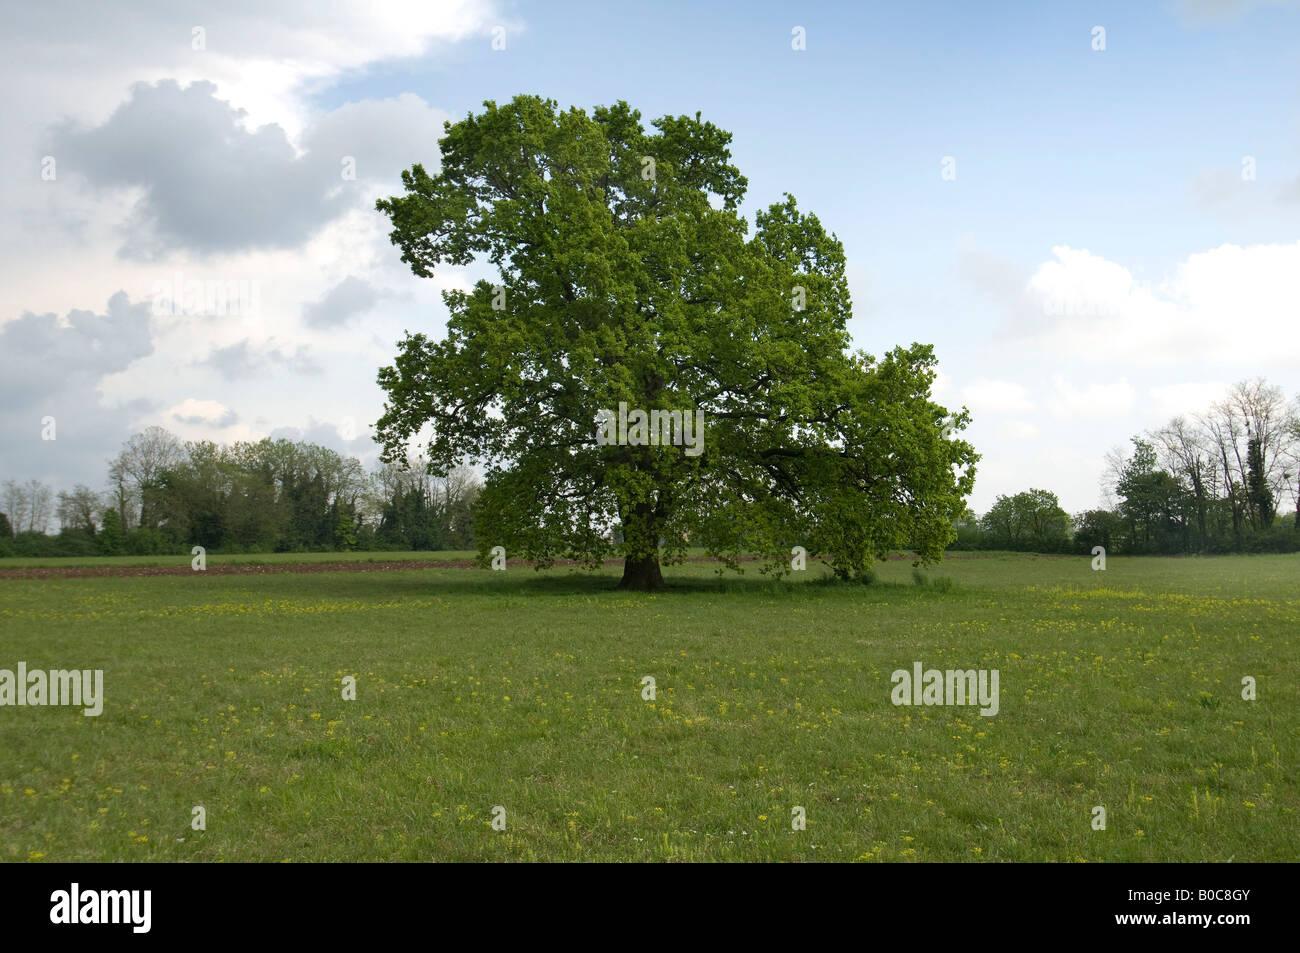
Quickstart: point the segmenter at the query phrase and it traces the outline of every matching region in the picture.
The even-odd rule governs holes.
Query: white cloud
[[[962,388],[961,397],[964,404],[977,416],[982,413],[1003,414],[1014,414],[1031,412],[1037,409],[1026,388],[1014,382],[981,378]]]
[[[153,85],[135,84],[128,99],[100,126],[60,124],[41,146],[54,156],[65,188],[44,190],[50,199],[70,189],[78,203],[119,205],[122,192],[129,192],[136,202],[128,219],[119,219],[129,257],[153,261],[185,250],[205,255],[261,248],[300,247],[326,223],[357,207],[373,211],[374,198],[400,188],[400,171],[418,162],[434,172],[440,165],[438,142],[446,115],[410,93],[394,99],[352,102],[312,119],[303,135],[303,149],[295,151],[278,124],[268,124],[247,132],[240,124],[241,113],[216,95],[213,84],[203,80],[184,87],[169,79]]]
[[[495,3],[452,0],[383,0],[360,7],[342,0],[229,0],[218,5],[190,0],[148,0],[118,7],[71,0],[57,5],[27,4],[8,10],[0,41],[0,177],[14,186],[0,191],[0,251],[9,266],[0,293],[0,339],[25,342],[10,376],[0,375],[0,391],[43,373],[22,391],[35,406],[0,410],[0,454],[14,474],[42,475],[61,484],[102,482],[104,458],[134,430],[157,423],[188,439],[257,440],[279,426],[314,434],[315,420],[355,418],[358,435],[383,410],[374,370],[390,361],[403,328],[419,324],[435,333],[444,310],[437,287],[465,280],[452,272],[422,283],[400,262],[386,236],[392,225],[374,209],[375,198],[401,192],[398,172],[416,161],[435,171],[445,112],[411,93],[320,109],[317,95],[378,65],[436,53],[441,43],[490,41],[489,28],[501,22],[515,36],[523,27],[498,15]],[[137,340],[128,334],[95,343],[105,367],[55,358],[66,373],[49,374],[28,338],[60,314],[76,315],[120,291],[140,314],[145,346],[126,365],[108,360]],[[255,316],[152,314],[145,299],[180,272],[188,280],[257,283],[260,302]],[[302,307],[350,276],[365,282],[384,303],[339,332],[303,326]],[[59,441],[32,443],[33,422],[46,413],[58,416]],[[56,141],[57,178],[45,182],[38,162]],[[72,348],[89,334],[89,325],[60,333]],[[160,260],[119,255],[127,240]],[[203,26],[205,50],[192,49],[191,26]],[[355,180],[341,175],[344,156],[355,158]],[[75,156],[73,146],[93,144],[105,148]]]
[[[1150,414],[1163,423],[1177,416],[1190,416],[1204,412],[1215,402],[1222,399],[1230,386],[1224,381],[1215,380],[1211,381],[1194,381],[1148,388]]]
[[[1264,356],[1271,361],[1300,361],[1300,338],[1294,332],[1300,298],[1300,241],[1291,244],[1225,245],[1186,257],[1162,283],[1138,281],[1127,268],[1088,251],[1061,246],[1053,248],[1054,259],[1040,264],[1021,295],[1001,302],[1008,313],[1010,334],[1044,350],[1107,363],[1146,367],[1183,362],[1208,362],[1256,368]]]
[[[204,79],[216,82],[219,97],[246,111],[248,128],[276,122],[295,138],[307,117],[305,96],[333,80],[380,62],[420,56],[438,42],[457,42],[481,33],[486,44],[488,27],[502,21],[493,3],[468,0],[371,0],[362,7],[349,0],[225,0],[221,5],[199,0],[111,5],[85,0],[81,3],[27,4],[7,7],[0,61],[10,80],[6,99],[27,100],[52,119],[65,111],[84,120],[101,121],[124,96],[130,83],[171,78],[184,83]],[[202,28],[202,49],[195,49],[195,26]]]
[[[1059,375],[1053,378],[1054,393],[1049,402],[1049,408],[1054,417],[1061,419],[1100,419],[1124,415],[1133,408],[1136,396],[1135,390],[1124,377],[1109,383],[1098,382],[1079,387]]]
[[[216,400],[197,400],[193,398],[188,398],[164,412],[178,423],[198,426],[203,425],[220,428],[227,427],[237,422],[238,418],[234,411]]]

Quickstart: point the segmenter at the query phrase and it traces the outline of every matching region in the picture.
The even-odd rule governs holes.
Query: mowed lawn
[[[633,860],[962,861],[1290,861],[1300,856],[1300,557],[1112,558],[1105,572],[1091,572],[1089,558],[1001,557],[948,560],[917,586],[909,562],[886,563],[873,586],[826,584],[815,569],[779,583],[693,564],[666,570],[674,590],[653,596],[614,591],[617,572],[457,569],[0,581],[0,668],[102,668],[104,714],[90,718],[71,708],[0,707],[0,858],[9,861]],[[890,674],[918,661],[927,667],[1000,670],[1000,713],[983,718],[976,707],[894,707]],[[1242,700],[1242,677],[1256,679],[1258,700]],[[194,806],[206,808],[206,831],[190,829]],[[1092,830],[1093,807],[1106,807],[1107,829]],[[340,697],[347,675],[357,677],[356,701]],[[642,677],[655,678],[656,699],[643,700]],[[793,808],[805,809],[806,830],[792,830]],[[505,830],[492,829],[495,806],[504,808]]]

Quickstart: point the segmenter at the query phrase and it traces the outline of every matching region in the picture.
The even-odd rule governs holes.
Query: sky
[[[1073,513],[1098,505],[1105,452],[1175,416],[1201,413],[1235,381],[1262,376],[1300,396],[1300,3],[1289,0],[1170,0],[1166,2],[668,3],[267,0],[4,3],[0,74],[0,478],[103,489],[107,462],[131,433],[158,424],[189,440],[309,439],[375,463],[369,429],[384,407],[376,376],[407,329],[441,337],[447,316],[439,290],[467,286],[484,271],[457,269],[423,280],[402,265],[374,199],[400,192],[400,171],[417,162],[436,169],[442,124],[524,92],[587,109],[625,99],[649,119],[697,112],[733,134],[733,161],[748,178],[747,216],[790,193],[842,240],[848,260],[854,346],[876,355],[916,340],[936,346],[936,401],[973,413],[966,437],[982,455],[970,506],[982,513],[1002,494],[1044,487]],[[189,283],[235,295],[241,309],[173,300],[167,290]]]

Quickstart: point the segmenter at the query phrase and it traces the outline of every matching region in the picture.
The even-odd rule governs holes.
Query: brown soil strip
[[[340,561],[266,564],[210,564],[204,572],[208,575],[408,571],[430,569],[471,569],[480,568],[471,560],[389,560],[385,561]],[[19,568],[0,568],[0,579],[47,579],[113,577],[185,576],[198,574],[186,562],[175,565],[151,566],[86,566]],[[982,553],[947,553],[944,560],[983,558]],[[556,560],[555,567],[575,567],[581,564],[571,560]],[[699,563],[717,562],[711,557],[690,557],[686,562]],[[904,554],[891,554],[890,560],[911,560],[911,556]],[[605,566],[619,566],[623,562],[618,559],[605,560]],[[1070,558],[1057,556],[1034,556],[1023,554],[1028,558]],[[756,561],[758,557],[742,557],[742,561]],[[524,563],[531,568],[534,563]]]
[[[207,575],[273,574],[404,571],[431,569],[469,569],[480,568],[475,562],[468,560],[391,560],[387,561],[346,561],[258,564],[239,563],[209,564],[203,572]],[[25,568],[0,568],[0,579],[30,579],[199,575],[188,563],[159,566],[81,566]],[[575,567],[581,564],[571,560],[555,560],[554,567]],[[688,562],[713,562],[709,557],[693,557]],[[621,560],[605,560],[606,566],[620,566]],[[523,563],[530,568],[535,563]]]

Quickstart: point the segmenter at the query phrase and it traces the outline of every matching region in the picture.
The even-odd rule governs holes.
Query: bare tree
[[[118,508],[124,530],[137,523],[133,517],[138,516],[138,525],[156,525],[156,521],[146,511],[145,488],[151,485],[163,470],[177,466],[186,460],[186,451],[179,439],[164,428],[157,426],[151,426],[127,439],[118,456],[110,462],[109,475],[110,491]]]
[[[1205,429],[1180,416],[1173,419],[1164,428],[1149,433],[1159,453],[1161,465],[1172,474],[1186,481],[1192,491],[1195,502],[1200,539],[1203,546],[1207,536],[1207,512],[1209,501],[1216,497],[1218,466],[1212,448],[1212,441]]]
[[[1288,432],[1289,418],[1288,409],[1282,387],[1268,384],[1262,377],[1251,381],[1243,381],[1232,387],[1228,399],[1239,418],[1244,422],[1247,440],[1253,438],[1259,442],[1263,463],[1263,475],[1274,497],[1278,498],[1287,490],[1283,483],[1283,453],[1289,438]]]
[[[1114,511],[1118,505],[1117,487],[1122,479],[1128,462],[1125,449],[1119,447],[1113,447],[1105,453],[1103,470],[1099,482],[1099,487],[1101,494],[1101,501],[1105,509]]]
[[[471,505],[477,496],[481,483],[473,469],[466,467],[456,467],[449,471],[446,477],[441,480],[445,507],[449,511],[459,505]]]
[[[1234,532],[1239,535],[1242,524],[1247,521],[1255,528],[1259,522],[1257,510],[1251,505],[1249,485],[1250,467],[1248,460],[1251,442],[1258,442],[1263,477],[1274,499],[1282,498],[1289,489],[1285,462],[1289,440],[1289,415],[1282,388],[1267,383],[1262,377],[1234,385],[1224,399],[1214,404],[1200,420],[1211,440],[1213,451],[1222,466],[1221,483],[1233,515]]]
[[[53,499],[52,491],[39,480],[31,479],[25,486],[28,507],[27,512],[28,532],[46,533],[48,527],[52,509]]]
[[[1286,440],[1280,452],[1283,462],[1282,478],[1295,510],[1295,528],[1300,532],[1300,393],[1286,409],[1286,418],[1284,429]]]
[[[79,529],[93,535],[97,530],[102,502],[99,496],[87,486],[78,483],[71,493],[59,491],[56,514],[62,529]]]
[[[10,520],[12,532],[16,534],[23,531],[28,519],[29,499],[26,487],[9,478],[0,489],[0,504]]]
[[[1243,448],[1244,428],[1233,412],[1230,404],[1225,401],[1213,405],[1209,412],[1198,419],[1211,441],[1211,451],[1221,465],[1219,483],[1222,489],[1222,498],[1228,502],[1233,522],[1233,532],[1239,543],[1246,509],[1245,490],[1245,466],[1242,454]]]

